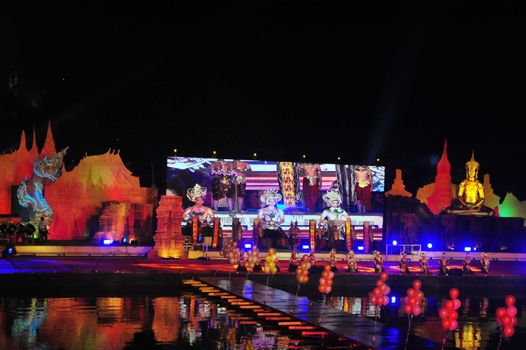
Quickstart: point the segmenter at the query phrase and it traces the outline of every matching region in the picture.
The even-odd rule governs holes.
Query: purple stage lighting
[[[364,249],[364,247],[363,246],[359,246],[356,248],[360,251],[363,251]]]
[[[251,243],[245,243],[244,246],[245,249],[250,249],[252,247]]]
[[[104,239],[103,242],[104,245],[109,245],[113,243],[113,240],[111,239]]]
[[[399,243],[395,240],[393,240],[392,243],[393,246],[395,246]]]
[[[473,249],[470,247],[464,247],[464,251],[467,252],[469,252]]]
[[[302,249],[307,250],[309,249],[309,245],[302,245]]]
[[[434,246],[433,245],[432,243],[427,243],[427,248],[430,249]]]

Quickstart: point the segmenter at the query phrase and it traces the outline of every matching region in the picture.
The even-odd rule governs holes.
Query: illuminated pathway
[[[321,327],[372,347],[377,347],[383,349],[399,349],[402,330],[382,324],[361,316],[356,316],[311,300],[305,297],[299,297],[281,290],[274,288],[242,278],[225,279],[221,278],[199,278],[204,282],[239,296],[267,306],[293,316],[308,323],[321,326]],[[427,339],[411,336],[411,346],[421,349],[428,349],[439,348],[438,344]],[[372,342],[374,332],[376,341]]]

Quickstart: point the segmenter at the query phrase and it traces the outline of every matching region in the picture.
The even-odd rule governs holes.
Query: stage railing
[[[413,255],[418,255],[422,252],[421,244],[395,244],[397,245],[390,244],[386,244],[386,245],[385,255],[398,254],[398,255],[403,252]]]

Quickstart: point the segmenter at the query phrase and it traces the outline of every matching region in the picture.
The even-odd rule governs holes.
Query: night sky
[[[526,149],[518,122],[525,119],[526,56],[523,44],[526,31],[526,4],[518,2],[462,1],[428,3],[395,1],[268,1],[214,2],[213,6],[196,1],[70,1],[57,4],[16,1],[3,5],[0,14],[0,36],[3,44],[0,70],[2,75],[0,149],[6,152],[16,147],[21,129],[31,132],[33,124],[42,143],[48,118],[53,124],[57,147],[70,146],[66,162],[71,169],[85,153],[96,154],[111,148],[121,149],[121,157],[145,187],[152,184],[152,166],[156,185],[163,188],[166,158],[177,147],[179,155],[210,156],[214,148],[221,157],[250,158],[255,151],[260,159],[300,161],[303,153],[316,162],[335,162],[338,155],[346,163],[380,163],[387,166],[388,189],[396,168],[402,168],[407,188],[415,194],[418,187],[433,181],[444,141],[447,137],[454,184],[465,178],[464,165],[473,150],[481,166],[480,175],[490,172],[495,193],[502,196],[511,191],[526,201],[526,178],[523,174]],[[17,88],[8,90],[8,79],[16,71],[19,79]]]

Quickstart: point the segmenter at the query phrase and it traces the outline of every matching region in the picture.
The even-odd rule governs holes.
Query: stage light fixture
[[[173,153],[177,153],[177,149],[175,147],[173,150]]]
[[[302,158],[305,159],[306,157],[305,153],[304,155],[303,153]]]
[[[253,154],[254,159],[255,158],[257,157],[257,153],[255,151]]]
[[[340,161],[341,159],[340,155],[339,157],[338,155],[337,160]]]
[[[104,239],[103,242],[104,245],[111,245],[113,242],[113,240],[111,239]]]
[[[395,240],[393,240],[392,243],[393,246],[395,246],[399,243]]]
[[[249,243],[245,243],[244,246],[245,249],[251,249],[252,245]]]
[[[302,245],[302,249],[307,250],[309,250],[309,245]]]
[[[123,237],[121,240],[121,244],[123,245],[127,245],[128,244],[128,240],[127,237]]]
[[[391,299],[390,297],[391,304],[395,304],[397,300],[396,296],[391,296]]]
[[[467,252],[469,252],[473,249],[470,247],[464,247],[464,251]]]
[[[216,150],[213,150],[212,153],[214,156],[217,154]]]
[[[364,246],[359,246],[358,245],[357,250],[362,251],[364,250]]]
[[[430,249],[433,247],[432,243],[427,243],[427,248]]]

